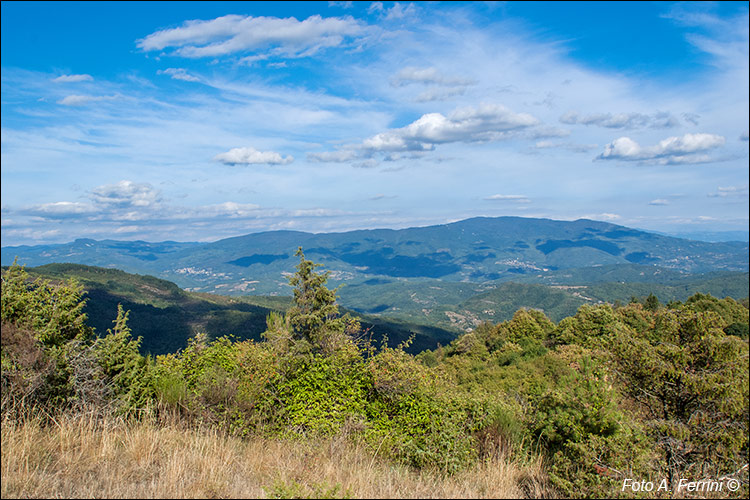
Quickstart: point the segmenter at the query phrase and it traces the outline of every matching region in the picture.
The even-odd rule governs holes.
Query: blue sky
[[[449,222],[475,216],[525,216],[569,220],[589,218],[665,233],[748,230],[748,2],[414,2],[2,2],[2,246],[62,242],[77,238],[206,241],[266,230],[289,229],[315,232],[384,227],[399,228]]]

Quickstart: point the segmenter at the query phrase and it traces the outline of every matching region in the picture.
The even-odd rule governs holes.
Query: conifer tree
[[[287,321],[291,328],[294,340],[308,343],[313,351],[330,353],[339,349],[345,345],[352,343],[345,340],[360,330],[360,326],[358,322],[347,315],[341,316],[336,302],[336,290],[330,290],[325,286],[330,272],[316,273],[315,268],[322,266],[306,259],[300,246],[294,255],[300,257],[300,262],[296,267],[297,271],[289,280],[290,285],[294,287],[294,304],[287,312]]]
[[[305,340],[314,344],[318,341],[324,329],[336,328],[339,314],[338,307],[335,302],[336,298],[335,290],[329,290],[325,285],[330,272],[316,273],[314,268],[322,266],[306,259],[300,246],[294,256],[300,256],[300,263],[296,266],[297,272],[289,280],[290,285],[294,287],[294,305],[287,313],[295,338]]]

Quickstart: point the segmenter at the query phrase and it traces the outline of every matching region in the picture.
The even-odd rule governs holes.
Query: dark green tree
[[[625,393],[638,409],[646,429],[662,450],[662,469],[671,482],[690,474],[700,477],[715,476],[731,473],[747,461],[748,429],[748,343],[735,336],[725,334],[726,321],[713,311],[700,312],[660,309],[655,315],[653,328],[645,330],[623,329],[616,331],[609,345],[613,368],[620,378]]]
[[[127,324],[129,311],[125,311],[119,303],[117,317],[114,321],[114,328],[107,331],[107,335],[98,339],[94,345],[95,357],[116,401],[116,407],[118,411],[127,412],[146,406],[153,398],[154,394],[150,368],[147,358],[140,354],[139,349],[142,338],[133,338],[130,329]]]
[[[660,303],[657,297],[652,293],[646,298],[644,304],[644,308],[652,312],[658,310],[660,306]]]
[[[315,268],[322,266],[306,259],[300,246],[294,256],[300,256],[300,262],[296,267],[297,271],[289,280],[290,285],[294,287],[294,305],[287,311],[286,319],[291,329],[293,339],[299,343],[307,343],[314,352],[325,352],[329,353],[351,344],[351,338],[360,331],[359,322],[347,315],[341,316],[336,301],[336,290],[330,290],[325,286],[330,272],[316,273]]]

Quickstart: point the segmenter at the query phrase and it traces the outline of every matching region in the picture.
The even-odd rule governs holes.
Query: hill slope
[[[173,283],[152,276],[127,273],[119,270],[74,264],[51,264],[27,269],[31,276],[54,280],[76,278],[87,292],[85,311],[89,318],[88,323],[103,335],[113,324],[119,303],[129,312],[129,324],[135,336],[143,336],[141,348],[144,353],[163,354],[176,351],[186,346],[187,340],[197,332],[206,332],[211,339],[230,334],[238,339],[261,340],[261,334],[266,328],[266,318],[271,311],[285,311],[291,304],[291,298],[258,296],[234,297],[183,291]],[[387,335],[389,345],[395,346],[414,335],[413,342],[407,351],[416,353],[450,343],[461,332],[430,325],[412,323],[399,319],[375,317],[351,311],[360,319],[363,329],[369,330],[376,345]]]

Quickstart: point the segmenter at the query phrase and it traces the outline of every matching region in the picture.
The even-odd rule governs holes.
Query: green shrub
[[[292,364],[277,374],[270,384],[266,399],[260,403],[260,410],[273,417],[277,431],[286,434],[291,433],[299,435],[331,435],[341,432],[346,423],[363,421],[365,415],[366,399],[369,380],[362,361],[344,360],[331,356],[317,355],[310,358],[294,360]]]

